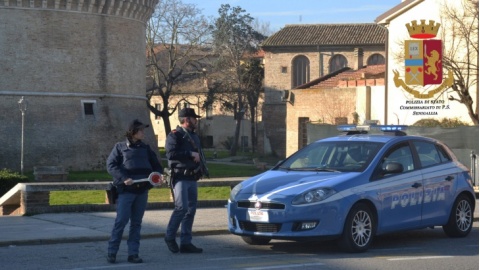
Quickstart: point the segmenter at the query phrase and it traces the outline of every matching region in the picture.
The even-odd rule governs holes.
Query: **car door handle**
[[[422,186],[422,184],[418,183],[416,183],[411,186],[414,188],[418,188]]]
[[[450,181],[454,179],[454,177],[449,175],[449,177],[448,175],[445,179],[446,181]]]

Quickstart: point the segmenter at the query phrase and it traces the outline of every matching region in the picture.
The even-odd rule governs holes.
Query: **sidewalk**
[[[98,241],[108,241],[115,217],[115,212],[82,212],[80,213],[60,213],[42,214],[31,216],[4,216],[0,217],[0,246],[64,243]],[[202,235],[221,234],[228,233],[227,228],[227,211],[226,207],[206,208],[200,207],[197,211],[193,228],[194,235]],[[172,209],[164,209],[160,210],[146,210],[142,226],[142,239],[148,238],[163,237]],[[474,221],[478,223],[479,217],[478,200],[476,200],[476,206],[474,216]],[[123,235],[128,235],[128,224]]]
[[[115,217],[115,212],[84,212],[82,213],[60,213],[42,214],[31,216],[4,216],[0,217],[0,246],[62,243],[73,242],[108,241]],[[195,235],[222,234],[227,232],[227,210],[224,206],[217,208],[198,208],[195,219],[193,230]],[[142,238],[163,237],[169,220],[172,209],[167,209],[163,210],[146,210],[142,225]],[[128,235],[128,224],[124,232],[124,237]]]

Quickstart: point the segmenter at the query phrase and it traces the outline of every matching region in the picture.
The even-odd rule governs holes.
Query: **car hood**
[[[271,170],[253,177],[242,182],[242,187],[240,191],[236,196],[236,200],[243,200],[247,199],[251,200],[255,200],[259,199],[264,200],[273,200],[274,198],[283,197],[294,196],[310,189],[321,187],[329,187],[335,189],[335,187],[361,174],[357,172],[323,172],[301,171],[289,171]]]

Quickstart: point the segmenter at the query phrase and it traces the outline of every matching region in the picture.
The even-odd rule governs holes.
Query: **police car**
[[[445,233],[451,237],[465,237],[471,232],[474,216],[475,196],[468,168],[461,164],[449,148],[440,141],[420,136],[408,136],[405,131],[406,126],[376,126],[366,127],[345,125],[338,127],[344,134],[314,142],[290,156],[270,170],[242,182],[232,189],[228,203],[228,228],[231,233],[241,236],[246,243],[254,245],[268,244],[272,239],[301,240],[337,239],[340,247],[350,252],[362,252],[368,249],[376,235],[405,230],[442,226]]]

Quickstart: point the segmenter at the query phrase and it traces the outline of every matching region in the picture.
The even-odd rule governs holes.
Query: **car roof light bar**
[[[380,130],[385,132],[394,131],[403,131],[407,130],[407,126],[405,125],[379,125]]]
[[[373,130],[379,130],[383,132],[392,132],[396,134],[401,135],[399,134],[405,135],[404,131],[407,129],[407,125],[338,125],[337,128],[338,131],[347,133],[347,135],[360,134],[366,134],[368,131]]]

